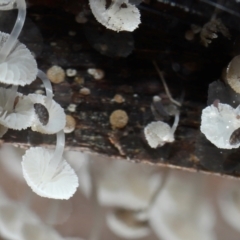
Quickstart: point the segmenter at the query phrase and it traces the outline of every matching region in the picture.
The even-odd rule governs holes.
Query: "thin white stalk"
[[[174,134],[177,128],[179,121],[180,115],[180,111],[176,111],[178,112],[175,114],[175,117],[173,125],[171,129],[172,133]]]
[[[52,100],[53,96],[53,92],[51,83],[46,74],[42,71],[38,69],[38,72],[37,77],[41,79],[41,80],[44,85],[46,93],[48,103],[49,102]]]
[[[45,171],[43,176],[44,182],[46,182],[52,178],[56,173],[57,175],[57,170],[58,166],[61,162],[65,144],[65,135],[63,131],[63,129],[56,134],[57,136],[57,141],[55,150],[53,155],[49,162],[49,163]]]
[[[12,85],[11,90],[13,91],[9,94],[8,99],[6,103],[4,108],[6,108],[3,110],[8,111],[9,111],[9,112],[13,110],[14,106],[14,103],[16,98],[18,87],[19,86]]]
[[[162,71],[161,72],[155,61],[153,61],[153,65],[155,66],[156,70],[157,71],[160,78],[162,82],[166,93],[170,101],[176,105],[180,107],[181,105],[181,103],[173,99],[167,85],[164,77]]]
[[[25,0],[16,0],[18,10],[18,14],[16,22],[12,31],[9,37],[0,51],[0,63],[3,63],[13,48],[16,43],[19,36],[21,32],[25,21],[26,15],[26,4]]]

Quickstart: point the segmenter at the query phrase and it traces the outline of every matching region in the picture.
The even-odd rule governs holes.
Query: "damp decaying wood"
[[[215,8],[199,1],[179,1],[179,6],[173,7],[169,4],[163,4],[156,1],[147,1],[139,6],[141,12],[142,24],[134,33],[117,33],[107,30],[95,21],[89,10],[87,1],[56,1],[52,0],[42,1],[29,1],[28,17],[24,31],[20,38],[32,51],[36,56],[39,68],[45,71],[54,65],[58,65],[65,69],[71,68],[77,70],[77,77],[66,77],[65,81],[59,84],[53,84],[54,98],[65,110],[66,114],[73,116],[77,123],[76,128],[72,133],[66,134],[66,149],[102,154],[115,158],[185,169],[192,171],[200,171],[237,177],[240,177],[240,150],[221,150],[213,146],[199,131],[201,111],[207,101],[208,84],[220,78],[222,70],[233,57],[240,53],[238,16],[224,12],[217,11],[217,16],[228,29],[231,35],[231,39],[226,38],[220,34],[207,48],[200,44],[200,34],[195,34],[191,41],[186,39],[186,32],[192,29],[192,24],[201,27],[208,22],[216,11]],[[151,149],[144,140],[142,128],[155,119],[150,106],[154,95],[164,92],[162,84],[151,61],[156,61],[163,72],[173,96],[177,99],[184,95],[183,105],[181,109],[180,123],[176,133],[176,141],[157,149]],[[55,142],[55,136],[38,134],[29,129],[20,132],[9,130],[2,141],[10,142],[22,147],[41,145],[54,148]],[[127,112],[129,120],[126,127],[122,129],[113,129],[110,124],[109,119],[112,112],[119,109]],[[19,90],[24,93],[35,92],[44,88],[38,80],[29,86]],[[98,81],[86,71],[90,68],[97,68],[104,71],[106,76]],[[84,24],[80,24],[75,21],[76,14],[83,11],[88,21]],[[85,95],[78,92],[84,87],[90,89],[90,94]],[[116,94],[121,95],[123,102],[113,101]],[[228,5],[237,12],[235,1]],[[11,18],[6,12],[3,19]]]

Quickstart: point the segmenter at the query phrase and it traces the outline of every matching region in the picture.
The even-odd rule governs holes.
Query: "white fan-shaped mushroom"
[[[128,0],[113,0],[110,6],[106,10],[106,0],[89,0],[90,6],[91,9],[94,15],[98,22],[99,22],[106,27],[112,30],[117,31],[133,31],[137,28],[140,23],[140,14],[138,9],[133,5],[128,2]]]
[[[33,102],[34,106],[37,106],[34,104],[39,104],[40,108],[39,112],[35,107],[35,116],[32,126],[32,130],[46,134],[54,134],[58,132],[65,127],[66,121],[66,119],[64,111],[62,107],[48,96],[44,96],[37,94],[29,94],[28,96],[31,100]],[[45,113],[47,110],[47,117]],[[43,110],[42,112],[41,108],[42,106]],[[44,122],[45,124],[42,123]]]
[[[23,171],[23,175],[27,183],[32,189],[35,193],[43,197],[58,199],[69,199],[75,192],[78,186],[78,179],[74,171],[66,161],[62,157],[65,141],[65,137],[63,131],[60,131],[57,135],[57,145],[55,151],[45,149],[40,147],[30,148],[23,157],[22,166]]]
[[[113,210],[107,214],[107,224],[111,231],[115,233],[118,236],[127,239],[134,239],[141,238],[145,237],[150,234],[150,229],[147,221],[141,221],[137,220],[134,216],[134,212],[125,210]]]
[[[17,130],[20,130],[25,129],[31,126],[34,118],[34,112],[33,105],[31,101],[28,97],[23,95],[19,93],[17,93],[17,88],[18,87],[14,86],[10,89],[0,88],[0,124],[4,125],[5,127]]]
[[[37,64],[34,58],[31,53],[24,44],[22,44],[17,40],[22,28],[25,21],[26,13],[26,5],[25,0],[17,0],[18,14],[17,20],[12,31],[10,35],[2,32],[0,32],[0,82],[8,84],[19,85],[23,86],[31,83],[36,78],[37,72]]]
[[[200,129],[201,131],[211,143],[213,143],[216,147],[226,149],[238,148],[240,145],[240,141],[233,139],[234,135],[232,135],[240,126],[240,118],[239,120],[240,112],[240,106],[235,109],[230,106],[231,105],[218,103],[218,106],[211,105],[203,109],[201,119],[201,125]],[[233,145],[232,140],[235,140]]]

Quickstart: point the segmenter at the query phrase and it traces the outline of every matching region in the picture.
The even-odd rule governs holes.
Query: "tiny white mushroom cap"
[[[146,221],[141,222],[134,218],[134,212],[123,210],[122,212],[117,210],[110,211],[107,215],[107,224],[111,231],[115,233],[118,236],[127,239],[133,239],[142,238],[148,236],[150,233],[150,229],[148,225],[148,222]]]
[[[39,119],[37,115],[35,113],[35,118],[34,118],[32,126],[32,130],[35,131],[46,134],[54,134],[58,132],[65,127],[66,123],[66,117],[63,108],[57,103],[54,100],[48,101],[48,97],[37,94],[29,94],[28,96],[32,102],[33,104],[38,103],[39,103],[45,106],[48,111],[49,115],[48,123],[45,125],[42,124]]]
[[[145,137],[149,145],[153,148],[157,148],[158,146],[162,146],[167,142],[173,142],[174,140],[174,134],[171,128],[168,124],[161,121],[155,121],[157,122],[152,122],[147,125],[144,129],[144,131]]]
[[[98,22],[99,22],[107,28],[116,31],[133,31],[137,28],[141,21],[140,20],[140,14],[138,9],[133,5],[129,3],[128,4],[128,0],[114,0],[111,5],[107,10],[106,7],[106,0],[89,0],[90,6],[91,9],[94,15]],[[124,7],[122,7],[122,4],[124,4]]]
[[[226,185],[222,190],[221,188],[220,194],[217,199],[218,199],[218,203],[220,208],[221,213],[225,221],[232,227],[239,232],[240,232],[240,224],[239,220],[240,218],[240,195],[239,186],[236,184],[232,185],[232,182],[231,185]]]
[[[31,126],[34,118],[34,112],[33,105],[31,101],[28,97],[16,92],[12,89],[10,89],[0,88],[0,124],[4,125],[4,126],[12,129],[19,130],[25,129]],[[16,96],[17,98],[17,102],[13,111],[12,106],[8,107],[8,101],[12,101],[12,105],[14,102]]]
[[[73,196],[78,186],[78,180],[77,176],[74,171],[70,166],[65,160],[61,161],[57,167],[57,169],[53,169],[55,173],[53,175],[50,179],[47,176],[45,179],[44,175],[45,171],[50,168],[49,164],[51,159],[54,155],[54,151],[46,149],[39,147],[30,148],[23,157],[22,166],[23,171],[23,175],[27,183],[32,189],[35,193],[43,197],[51,198],[56,199],[68,199]]]
[[[228,83],[235,92],[240,93],[240,77],[239,79],[240,73],[240,67],[239,69],[240,61],[240,55],[234,57],[229,64],[227,68],[226,75],[226,79]]]
[[[7,84],[10,84],[23,86],[31,84],[35,79],[37,74],[37,64],[34,58],[31,53],[26,47],[26,46],[18,41],[17,41],[15,45],[8,55],[7,56],[4,62],[0,63],[0,82]],[[4,46],[4,44],[7,40],[9,36],[10,35],[5,33],[1,32],[0,33],[0,51]]]
[[[236,129],[240,128],[240,119],[238,119],[238,116],[240,116],[240,111],[239,107],[235,109],[231,107],[231,106],[227,104],[223,104],[219,103],[217,108],[213,105],[211,105],[203,109],[201,119],[201,124],[200,128],[201,132],[205,135],[207,139],[217,147],[219,148],[226,149],[238,148],[240,146],[240,142],[236,144],[232,145],[230,143],[230,138],[232,134]]]

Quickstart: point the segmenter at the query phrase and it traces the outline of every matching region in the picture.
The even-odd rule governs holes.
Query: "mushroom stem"
[[[175,113],[175,117],[173,125],[171,129],[172,133],[174,134],[178,125],[180,116],[180,111],[177,111],[176,115]]]
[[[93,162],[90,158],[89,161],[89,166],[88,164],[91,180],[92,191],[91,196],[93,201],[94,213],[94,219],[92,227],[89,238],[87,239],[92,240],[98,240],[100,239],[101,229],[102,231],[103,216],[102,212],[101,207],[98,200],[98,184],[96,175],[94,167],[94,160]]]
[[[20,34],[24,24],[26,16],[26,4],[25,0],[16,0],[17,3],[18,13],[17,19],[13,29],[10,35],[0,51],[0,63],[3,63],[13,48]]]
[[[46,170],[45,171],[43,175],[43,179],[45,183],[46,182],[52,178],[54,173],[55,174],[59,173],[58,172],[56,173],[56,168],[57,170],[58,166],[61,162],[65,144],[65,135],[63,131],[63,129],[56,134],[57,135],[57,139],[56,148],[54,153],[51,159],[50,160]],[[53,170],[54,168],[54,172]]]
[[[181,105],[181,103],[173,99],[167,85],[164,77],[162,71],[161,72],[158,66],[154,60],[153,62],[154,67],[155,65],[156,71],[157,71],[160,78],[162,82],[166,93],[171,102],[180,107]]]
[[[53,93],[52,86],[50,80],[49,80],[44,72],[38,69],[38,73],[37,74],[38,78],[40,78],[44,85],[47,97],[47,101],[49,102],[51,101],[53,97]]]
[[[9,112],[13,110],[14,106],[14,103],[16,98],[16,94],[18,89],[18,86],[12,85],[11,90],[12,90],[10,94],[9,95],[8,99],[5,105],[4,112],[6,111],[10,111]]]

